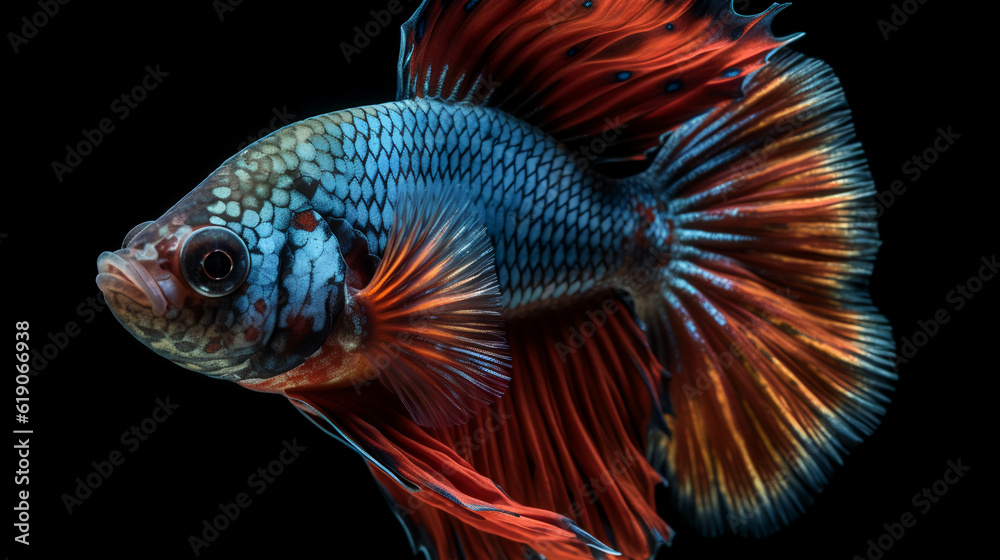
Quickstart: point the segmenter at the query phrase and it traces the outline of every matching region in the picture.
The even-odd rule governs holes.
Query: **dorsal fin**
[[[770,21],[783,6],[776,4],[756,16],[737,15],[726,0],[691,0],[678,2],[554,0],[490,0],[458,2],[427,0],[403,27],[397,95],[399,99],[426,97],[495,107],[536,125],[576,151],[603,134],[600,160],[639,159],[659,144],[660,138],[686,120],[741,95],[744,78],[763,65],[770,52],[799,36],[777,39],[770,33]]]

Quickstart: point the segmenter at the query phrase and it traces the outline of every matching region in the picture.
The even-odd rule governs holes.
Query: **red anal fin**
[[[776,39],[769,30],[770,21],[781,8],[776,5],[755,16],[741,16],[732,11],[729,0],[692,0],[677,2],[650,2],[645,0],[541,1],[491,0],[479,2],[427,2],[403,27],[405,46],[400,61],[398,98],[431,97],[494,106],[538,126],[575,150],[599,135],[615,135],[601,156],[608,159],[637,159],[659,144],[659,138],[691,117],[740,96],[744,79],[764,64],[768,54],[794,38]]]
[[[375,476],[391,496],[417,547],[426,547],[434,558],[534,558],[536,553],[550,560],[587,560],[617,551],[626,559],[649,559],[673,534],[655,510],[654,489],[663,480],[645,458],[650,437],[664,438],[655,421],[663,414],[653,390],[663,372],[624,303],[609,294],[552,314],[521,319],[507,327],[515,365],[509,393],[463,425],[440,429],[422,429],[388,399],[384,389],[376,384],[363,388],[360,395],[348,390],[289,395],[308,402],[332,422],[359,448],[382,465]],[[422,491],[411,492],[395,480],[416,484]]]
[[[670,542],[673,532],[656,512],[654,490],[663,480],[647,461],[647,439],[661,434],[656,418],[662,413],[654,388],[664,372],[649,348],[627,305],[609,293],[549,314],[525,318],[512,325],[509,333],[514,362],[514,377],[509,396],[492,407],[490,416],[479,415],[472,423],[450,429],[451,444],[460,446],[468,460],[518,501],[563,513],[586,531],[630,559],[651,559],[660,545]],[[548,551],[535,549],[546,558],[563,558]],[[492,429],[497,436],[479,442]],[[496,424],[500,418],[506,420],[498,430]]]
[[[496,542],[541,543],[542,547],[555,551],[564,558],[589,558],[588,545],[609,553],[615,552],[584,532],[563,515],[517,502],[504,493],[496,483],[479,472],[448,445],[448,439],[435,437],[440,430],[434,433],[418,425],[394,403],[383,386],[373,384],[363,389],[360,394],[350,389],[336,389],[306,393],[289,392],[288,396],[301,410],[332,426],[343,439],[379,468],[378,480],[394,496],[408,498],[398,502],[409,507],[423,519],[444,523],[433,515],[446,515],[455,526],[468,526],[497,537]],[[448,542],[454,536],[435,532],[437,550],[450,550]],[[473,554],[470,558],[486,557]],[[444,555],[440,558],[460,557]]]

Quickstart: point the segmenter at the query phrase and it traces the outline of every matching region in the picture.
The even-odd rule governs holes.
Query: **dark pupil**
[[[220,280],[225,278],[233,269],[233,262],[230,256],[220,249],[206,255],[203,261],[203,268],[206,274],[214,280]]]

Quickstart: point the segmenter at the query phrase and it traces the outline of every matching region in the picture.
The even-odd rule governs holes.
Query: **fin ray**
[[[502,305],[491,240],[472,206],[457,191],[448,193],[432,189],[411,195],[397,205],[393,227],[382,261],[370,283],[354,295],[354,303],[366,320],[360,349],[379,377],[399,397],[419,425],[440,427],[466,422],[472,414],[504,394],[509,382],[510,356],[500,316]]]
[[[770,33],[770,21],[785,5],[774,5],[758,15],[742,16],[735,13],[727,0],[691,0],[667,3],[634,0],[589,2],[493,0],[476,4],[427,1],[402,28],[397,98],[435,97],[496,107],[544,129],[575,151],[597,138],[615,137],[600,151],[602,160],[640,159],[659,144],[661,136],[693,117],[741,95],[744,80],[764,64],[769,53],[797,37],[777,38]]]
[[[657,394],[650,392],[664,373],[625,303],[611,294],[582,301],[560,313],[521,318],[508,325],[514,369],[510,392],[464,424],[440,428],[421,428],[385,398],[386,388],[376,384],[364,387],[360,395],[345,389],[289,393],[290,398],[310,403],[312,414],[320,413],[379,464],[372,469],[412,535],[417,550],[427,550],[429,558],[547,558],[551,560],[586,560],[620,554],[627,558],[651,558],[673,533],[655,510],[654,488],[664,481],[646,460],[648,442],[662,436],[662,413]],[[406,480],[421,488],[416,492],[397,484]]]
[[[675,226],[671,256],[659,293],[641,298],[639,307],[661,359],[673,376],[668,387],[675,416],[666,418],[673,433],[659,442],[667,458],[665,471],[679,508],[705,533],[767,534],[799,515],[849,446],[871,432],[878,423],[895,376],[891,370],[894,346],[888,324],[869,301],[867,282],[879,241],[865,205],[874,192],[861,147],[856,144],[842,90],[826,64],[796,55],[775,56],[748,84],[745,99],[692,119],[670,136],[643,177],[653,184],[664,185]]]

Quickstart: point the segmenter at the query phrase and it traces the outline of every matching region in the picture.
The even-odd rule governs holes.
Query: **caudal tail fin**
[[[799,514],[850,444],[871,433],[880,419],[893,379],[894,346],[888,323],[871,302],[867,287],[879,241],[876,226],[868,214],[874,187],[839,82],[826,63],[792,54],[778,55],[747,81],[742,98],[693,119],[672,133],[643,178],[665,189],[672,230],[669,261],[653,293],[639,294],[637,304],[652,346],[671,375],[667,389],[674,413],[666,417],[672,433],[662,436],[653,454],[668,480],[678,508],[705,533],[770,533]]]

